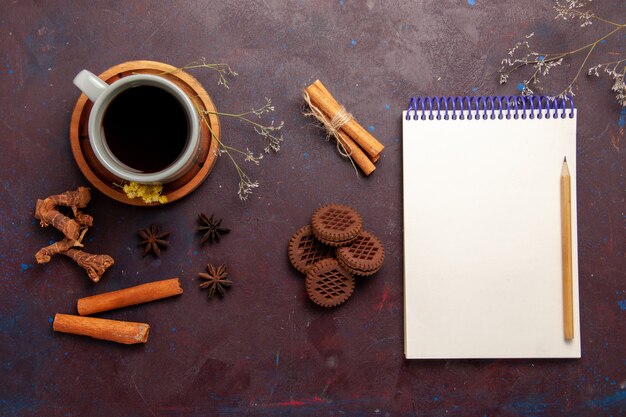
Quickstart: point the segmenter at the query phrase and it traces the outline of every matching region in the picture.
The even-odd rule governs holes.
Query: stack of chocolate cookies
[[[336,204],[328,204],[317,209],[313,215],[311,225],[304,226],[293,235],[289,243],[288,253],[291,264],[299,271],[306,275],[306,289],[310,299],[317,304],[324,307],[334,307],[343,303],[353,294],[355,286],[355,276],[371,276],[382,267],[384,259],[384,248],[380,240],[370,232],[363,230],[362,218],[356,210],[348,206]]]

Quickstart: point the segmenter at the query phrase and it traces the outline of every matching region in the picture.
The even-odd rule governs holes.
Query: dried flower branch
[[[574,96],[573,87],[585,67],[596,47],[625,28],[626,24],[617,23],[601,17],[589,10],[585,10],[589,3],[582,0],[556,0],[555,10],[556,14],[555,19],[570,20],[580,22],[580,27],[590,26],[596,20],[612,26],[612,29],[591,43],[569,51],[556,53],[549,53],[541,52],[532,48],[528,39],[533,37],[534,33],[527,35],[523,41],[518,42],[508,52],[508,57],[502,60],[499,72],[500,76],[499,80],[500,84],[507,83],[511,74],[527,66],[531,66],[534,70],[531,75],[520,83],[521,95],[526,96],[534,94],[533,88],[541,89],[541,78],[547,76],[553,68],[562,64],[565,59],[577,54],[586,53],[583,60],[574,76],[567,86],[556,96],[562,98],[569,95]],[[621,106],[626,106],[626,88],[624,84],[624,66],[626,59],[620,59],[615,61],[599,64],[588,69],[586,74],[599,76],[601,71],[612,77],[614,81],[612,89],[616,94],[616,98]]]
[[[235,167],[239,177],[239,183],[238,194],[241,200],[246,200],[253,190],[259,186],[258,181],[253,181],[239,165],[232,154],[238,154],[243,156],[243,161],[252,163],[258,166],[263,158],[262,152],[256,155],[247,147],[245,151],[226,145],[213,134],[208,118],[209,114],[235,118],[245,123],[251,124],[257,134],[266,139],[265,153],[278,152],[283,141],[282,135],[277,133],[283,128],[284,122],[281,121],[277,126],[273,120],[268,124],[262,124],[252,119],[249,115],[253,115],[258,118],[262,118],[264,114],[273,112],[275,109],[269,98],[265,98],[265,104],[257,108],[254,108],[247,112],[239,113],[213,112],[202,109],[198,109],[203,121],[209,129],[212,135],[219,142],[218,155],[227,155]]]
[[[255,132],[267,140],[267,143],[264,149],[265,153],[270,153],[270,151],[278,152],[283,141],[282,135],[277,133],[279,131],[284,127],[284,123],[282,120],[277,126],[273,120],[268,124],[263,124],[253,120],[248,117],[250,115],[254,115],[258,118],[262,118],[263,114],[274,112],[275,108],[272,104],[270,98],[265,97],[265,104],[260,107],[251,109],[250,111],[236,114],[235,113],[215,112],[206,111],[207,114],[216,114],[222,116],[233,117],[238,119],[253,126]],[[250,160],[258,165],[258,163],[252,157]]]
[[[160,73],[162,74],[166,74],[173,71],[203,68],[209,69],[217,72],[219,77],[218,81],[218,85],[223,85],[226,89],[230,89],[229,88],[228,78],[238,76],[239,74],[233,70],[228,64],[224,63],[207,63],[204,57],[197,61],[193,61],[182,67],[172,71]]]
[[[243,161],[259,165],[263,157],[263,153],[255,154],[247,147],[244,151],[225,144],[215,136],[208,119],[209,114],[235,118],[245,123],[252,125],[254,131],[266,140],[266,144],[264,148],[264,153],[278,152],[283,141],[283,135],[278,133],[285,126],[282,121],[276,125],[273,119],[268,123],[261,123],[252,119],[251,116],[255,116],[260,119],[266,114],[274,112],[275,108],[270,99],[266,97],[264,105],[243,113],[211,112],[201,108],[197,108],[203,122],[208,128],[213,138],[218,141],[217,156],[227,155],[235,167],[239,178],[238,195],[241,200],[246,200],[253,190],[259,186],[258,181],[253,181],[237,162],[234,155],[243,156]],[[184,70],[188,69],[207,68],[218,72],[219,76],[218,85],[222,85],[229,89],[228,78],[239,75],[227,64],[208,64],[203,57],[200,61],[193,62],[181,68]]]
[[[259,185],[258,181],[252,181],[243,169],[239,165],[231,153],[232,152],[244,155],[244,162],[252,162],[256,165],[258,165],[263,156],[262,153],[255,157],[247,147],[245,152],[224,144],[214,133],[208,119],[206,111],[198,108],[199,113],[203,122],[209,130],[212,136],[218,143],[217,156],[227,155],[233,164],[239,177],[239,182],[238,195],[241,200],[245,201],[252,192],[253,189],[258,187]]]
[[[612,77],[614,81],[612,88],[612,91],[616,93],[615,97],[622,107],[626,107],[626,86],[624,79],[626,72],[626,58],[623,59],[597,65],[588,69],[588,75],[594,75],[599,77],[601,70]]]

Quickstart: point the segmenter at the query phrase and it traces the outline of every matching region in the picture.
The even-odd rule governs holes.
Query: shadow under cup
[[[99,126],[101,160],[110,171],[125,180],[145,183],[160,182],[165,183],[170,182],[183,175],[191,167],[199,149],[198,128],[199,122],[192,105],[182,90],[164,83],[162,79],[148,79],[144,77],[134,82],[129,82],[123,85],[111,95],[94,121],[95,126]],[[119,81],[111,85],[116,86]]]

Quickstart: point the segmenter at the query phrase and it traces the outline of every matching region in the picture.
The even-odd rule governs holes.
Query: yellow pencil
[[[564,338],[571,341],[574,337],[573,298],[572,267],[572,240],[571,217],[571,179],[566,158],[564,157],[562,168],[560,181],[561,189],[561,214],[562,240],[563,302],[564,324]]]

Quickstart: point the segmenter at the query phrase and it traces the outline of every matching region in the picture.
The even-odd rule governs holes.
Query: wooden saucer
[[[122,203],[138,206],[150,206],[161,205],[161,203],[144,203],[141,198],[129,199],[118,185],[123,184],[123,180],[107,171],[97,159],[91,147],[88,136],[88,120],[93,103],[82,93],[75,106],[71,117],[70,128],[70,142],[73,156],[81,172],[94,187],[104,194]],[[216,109],[208,94],[197,80],[189,74],[170,65],[158,62],[141,60],[127,62],[114,66],[98,76],[107,83],[111,83],[123,77],[138,73],[159,75],[173,82],[183,90],[200,109],[216,112]],[[196,189],[208,176],[216,160],[220,133],[219,119],[216,114],[209,114],[207,118],[214,136],[213,137],[205,123],[201,121],[201,148],[197,162],[187,173],[180,178],[163,186],[163,193],[170,203],[187,195]]]

